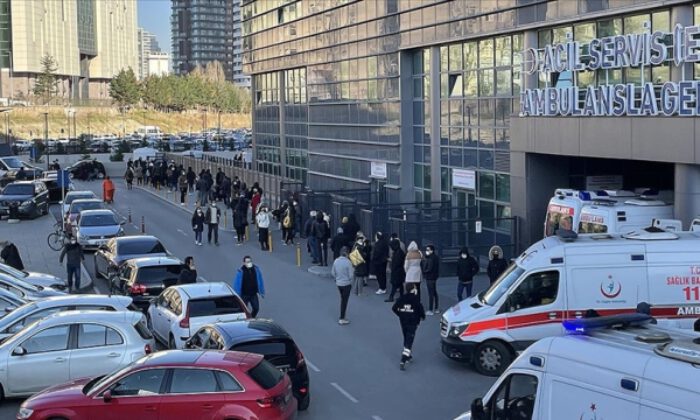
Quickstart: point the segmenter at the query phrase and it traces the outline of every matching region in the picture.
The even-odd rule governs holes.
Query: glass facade
[[[81,54],[86,55],[93,56],[97,55],[97,49],[95,29],[95,9],[94,0],[77,0],[77,7],[78,33],[78,46]]]
[[[12,36],[11,35],[12,31],[11,26],[11,17],[10,0],[0,0],[0,68],[7,68],[11,67]]]

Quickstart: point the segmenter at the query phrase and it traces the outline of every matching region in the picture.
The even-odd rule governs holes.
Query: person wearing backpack
[[[356,296],[361,296],[364,286],[369,274],[369,263],[368,263],[370,255],[363,236],[358,236],[349,257],[354,267],[354,288]]]
[[[330,234],[330,228],[327,221],[324,218],[324,214],[322,211],[318,211],[316,215],[316,219],[312,226],[311,231],[312,236],[315,238],[314,244],[315,248],[314,254],[317,259],[318,264],[322,266],[327,266],[328,252],[328,241]]]
[[[467,247],[463,247],[460,252],[457,264],[458,292],[457,290],[458,301],[462,302],[465,289],[467,297],[468,299],[472,293],[473,278],[479,271],[479,266],[476,260],[470,255]]]

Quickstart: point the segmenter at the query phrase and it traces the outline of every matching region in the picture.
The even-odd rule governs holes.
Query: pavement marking
[[[380,416],[376,415],[375,415],[371,417],[373,418],[371,419],[376,420],[383,420]]]
[[[359,401],[349,393],[341,387],[341,386],[334,382],[330,384],[335,388],[343,395],[349,400],[354,403],[358,403]]]
[[[198,280],[201,280],[201,282],[208,282],[208,280],[202,276],[198,276]]]
[[[305,361],[307,365],[308,366],[315,372],[317,373],[320,372],[320,369],[317,367],[307,359],[306,358]]]
[[[183,230],[179,229],[176,230],[185,236],[188,236]]]

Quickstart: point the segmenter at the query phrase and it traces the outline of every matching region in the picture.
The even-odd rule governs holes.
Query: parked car
[[[25,172],[25,179],[30,180],[38,178],[42,176],[42,170],[32,166],[22,161],[17,156],[4,156],[0,158],[0,187],[1,187],[16,180],[16,175],[20,168],[24,168]]]
[[[239,320],[249,318],[248,308],[228,284],[219,282],[211,283],[198,283],[174,286],[166,289],[161,294],[148,308],[147,317],[155,337],[170,348],[182,348],[191,335],[204,325],[209,323]]]
[[[15,207],[19,217],[25,217],[35,218],[48,213],[48,191],[44,183],[40,181],[16,181],[5,186],[0,195],[0,217],[10,214],[10,207]]]
[[[122,226],[124,222],[118,219],[116,215],[110,210],[103,209],[101,210],[85,210],[81,211],[79,220],[73,224],[73,232],[79,244],[86,250],[92,249],[96,249],[100,246],[106,244],[108,240],[114,237],[123,236],[124,232]]]
[[[86,190],[79,191],[72,191],[68,192],[62,202],[62,215],[68,212],[71,204],[76,200],[81,199],[98,199],[94,192]]]
[[[72,177],[81,180],[88,180],[93,178],[102,179],[107,174],[103,163],[95,159],[88,159],[86,160],[79,161],[67,168],[66,168]]]
[[[15,294],[8,290],[0,288],[0,317],[1,317],[11,312],[15,309],[24,304],[28,302]]]
[[[151,352],[154,344],[153,338],[143,324],[143,314],[129,311],[110,312],[104,311],[67,311],[52,315],[29,325],[0,345],[0,363],[6,368],[0,371],[0,384],[3,397],[28,396],[52,386],[74,379],[105,374],[129,365],[143,356]]]
[[[71,192],[74,188],[73,182],[69,182],[68,186],[64,188],[58,183],[56,171],[50,171],[44,172],[43,176],[39,180],[45,184],[47,188],[48,192],[48,199],[49,203],[60,203],[63,198],[63,193],[67,194]]]
[[[50,287],[59,290],[63,290],[67,288],[67,281],[59,277],[48,274],[18,270],[6,264],[0,263],[0,272],[24,281],[35,286]]]
[[[54,289],[50,287],[36,286],[28,283],[22,280],[0,272],[0,289],[5,289],[16,295],[17,297],[27,301],[33,301],[48,297],[64,295],[66,293]]]
[[[292,382],[293,393],[298,403],[298,410],[306,410],[310,402],[309,377],[305,360],[303,354],[287,331],[278,324],[270,320],[257,319],[240,321],[223,322],[206,325],[198,330],[185,344],[185,348],[194,349],[228,350],[254,353],[262,355],[265,359],[283,372],[288,374]]]
[[[105,245],[100,246],[94,256],[95,272],[97,276],[103,276],[108,279],[111,273],[117,272],[122,263],[130,259],[150,256],[155,257],[164,257],[169,255],[168,251],[156,237],[148,235],[139,235],[137,236],[124,236],[110,239]]]
[[[102,377],[80,379],[43,391],[22,403],[18,415],[19,420],[33,420],[65,417],[68,411],[74,419],[129,419],[150,420],[158,418],[172,420],[256,419],[261,420],[287,420],[296,418],[296,400],[292,397],[291,383],[288,377],[258,355],[249,353],[200,351],[166,351],[147,356],[118,372]]]
[[[88,210],[97,210],[106,208],[104,203],[101,199],[93,198],[91,199],[77,199],[73,200],[64,216],[64,228],[66,232],[72,233],[74,224],[79,216],[81,211]]]
[[[146,257],[131,259],[124,262],[117,273],[110,280],[112,292],[130,296],[134,301],[135,306],[145,312],[152,300],[159,296],[165,288],[176,284],[183,267],[182,261],[174,257]]]
[[[17,333],[27,326],[36,321],[47,317],[55,313],[76,310],[128,311],[133,303],[130,298],[122,296],[112,296],[93,294],[95,295],[68,295],[51,297],[28,303],[18,307],[0,319],[0,340],[4,339]]]

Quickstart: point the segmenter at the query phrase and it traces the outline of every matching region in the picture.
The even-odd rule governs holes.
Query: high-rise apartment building
[[[242,25],[241,0],[233,0],[233,30],[232,34],[233,44],[233,83],[241,87],[250,88],[251,77],[243,73],[243,48]]]
[[[138,28],[138,44],[139,66],[137,76],[141,81],[149,75],[149,56],[153,53],[160,53],[161,50],[155,35],[142,28]]]
[[[47,53],[56,60],[59,81],[57,96],[68,99],[88,98],[107,99],[109,80],[123,68],[137,68],[136,5],[133,0],[75,0],[71,1],[39,0],[0,0],[0,97],[9,98],[30,97],[37,74],[41,72],[41,59]]]
[[[244,70],[252,76],[254,154],[258,169],[302,181],[313,190],[342,190],[373,187],[394,203],[448,201],[461,210],[460,218],[479,219],[478,230],[493,233],[491,245],[507,235],[521,247],[542,237],[547,203],[556,188],[595,189],[604,184],[629,189],[648,187],[674,191],[675,216],[687,223],[700,212],[700,128],[697,122],[700,72],[697,34],[700,30],[700,4],[690,0],[327,0],[260,0],[243,2]],[[554,208],[553,221],[568,217],[572,209]]]
[[[218,61],[223,65],[226,80],[243,85],[249,84],[249,78],[242,76],[241,45],[240,0],[172,0],[171,26],[172,30],[172,49],[173,71],[177,74],[187,74],[198,66],[204,66],[211,61]]]

